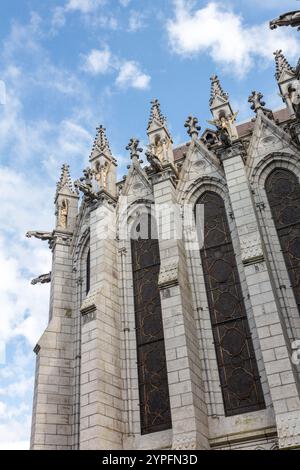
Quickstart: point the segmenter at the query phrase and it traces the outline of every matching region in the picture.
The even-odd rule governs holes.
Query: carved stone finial
[[[162,126],[164,126],[166,122],[166,119],[161,112],[159,100],[155,99],[151,101],[151,107],[150,116],[148,124],[148,130],[153,123],[155,121]]]
[[[92,149],[90,160],[92,159],[96,156],[98,156],[102,154],[106,154],[108,156],[112,156],[112,155],[108,139],[106,135],[106,128],[104,128],[101,124],[96,130],[97,130],[97,132]]]
[[[97,199],[97,195],[93,188],[93,177],[94,173],[92,169],[88,167],[87,168],[83,170],[83,175],[80,179],[75,181],[74,184],[75,188],[83,193],[87,202],[93,201],[93,200]]]
[[[288,12],[279,16],[279,17],[269,22],[270,28],[272,30],[278,28],[276,27],[286,26],[297,27],[298,30],[300,30],[300,11],[298,10],[299,11],[294,11]]]
[[[284,55],[283,56],[282,50],[276,50],[278,51],[274,52],[276,66],[276,70],[275,77],[277,81],[279,81],[281,76],[284,72],[289,72],[293,74],[295,74],[295,70],[289,63]]]
[[[129,150],[131,159],[134,160],[139,161],[139,152],[140,154],[143,150],[143,149],[139,147],[139,140],[135,138],[131,138],[129,143],[126,148],[126,150]]]
[[[256,114],[265,106],[265,102],[263,100],[262,102],[263,95],[261,92],[253,91],[251,92],[253,93],[249,96],[248,101],[250,104],[251,102],[251,108]]]
[[[265,103],[266,102],[262,101],[263,95],[261,92],[253,91],[252,92],[248,99],[248,102],[251,103],[251,108],[255,113],[257,115],[261,113],[262,114],[266,115],[269,119],[273,119],[273,111],[265,107]]]
[[[189,115],[184,125],[187,129],[187,130],[188,135],[193,139],[191,140],[196,140],[201,129],[201,128],[198,124],[198,119],[195,117],[191,115]]]
[[[213,107],[217,100],[220,98],[225,102],[229,100],[228,99],[229,95],[223,90],[217,75],[214,75],[210,78],[211,82],[211,86],[210,99],[209,103],[210,107]]]
[[[61,170],[61,174],[59,182],[57,184],[57,189],[56,194],[65,188],[66,188],[73,193],[74,193],[74,191],[70,174],[69,169],[69,165],[65,164],[63,164]]]

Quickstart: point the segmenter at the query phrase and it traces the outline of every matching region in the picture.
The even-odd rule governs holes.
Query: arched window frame
[[[195,204],[210,204],[219,208],[216,214],[217,230],[212,226],[210,230],[215,239],[204,237],[204,245],[200,251],[206,291],[208,302],[222,392],[225,415],[230,416],[257,411],[265,408],[265,402],[249,323],[237,264],[224,199],[214,191],[205,191]],[[221,306],[218,302],[226,293],[228,298],[239,299],[235,304],[234,316],[227,316],[231,309],[220,310]],[[236,341],[243,336],[243,346],[240,353],[235,349]],[[245,382],[245,377],[249,377],[251,388],[247,389]],[[242,372],[243,381],[233,379],[233,377],[239,377]],[[251,390],[251,395],[248,399],[244,393]],[[238,394],[246,397],[242,400],[237,398]],[[225,268],[231,265],[229,273]],[[204,209],[204,217],[207,210]]]
[[[148,445],[148,434],[141,434],[141,424],[138,374],[137,365],[138,360],[137,351],[136,324],[133,288],[132,253],[130,235],[132,228],[141,212],[141,205],[146,211],[150,211],[153,206],[153,200],[145,198],[135,198],[129,205],[125,214],[121,213],[117,216],[125,220],[119,220],[119,224],[125,224],[127,232],[127,237],[120,238],[118,251],[120,255],[118,260],[120,273],[120,288],[122,293],[121,298],[121,308],[124,313],[124,359],[125,381],[126,385],[124,391],[124,422],[126,422],[126,431],[129,435],[133,434],[140,435],[139,439],[142,445]],[[161,448],[162,442],[167,449],[172,445],[172,428],[151,433],[152,449]]]
[[[188,269],[195,311],[195,315],[198,319],[199,329],[198,333],[199,339],[199,354],[202,359],[203,369],[203,376],[208,414],[211,420],[211,427],[215,428],[215,422],[214,418],[218,417],[218,422],[220,426],[235,426],[235,416],[225,418],[225,414],[220,386],[216,355],[213,340],[209,310],[203,274],[202,263],[199,249],[190,251],[187,244],[185,244],[188,261]],[[267,409],[258,411],[261,418],[268,426],[270,423],[270,407],[272,404],[266,373],[251,304],[248,287],[246,280],[244,268],[242,261],[238,234],[234,218],[231,217],[232,209],[225,178],[205,175],[191,180],[181,189],[178,199],[182,205],[189,204],[194,207],[197,201],[202,194],[207,191],[212,191],[220,195],[224,201],[234,249],[236,256],[239,274],[249,323],[254,344],[256,357],[262,384]],[[247,414],[244,414],[244,419],[247,420]],[[215,429],[216,435],[218,435],[217,429]],[[246,425],[245,431],[249,430]]]
[[[275,287],[275,294],[278,300],[278,304],[280,308],[279,312],[282,320],[282,325],[287,335],[288,340],[287,345],[290,347],[291,342],[300,337],[300,318],[293,291],[290,287],[290,281],[283,255],[281,251],[281,247],[265,188],[265,184],[268,177],[275,168],[290,170],[297,178],[300,182],[300,172],[299,157],[296,153],[278,152],[274,152],[263,157],[249,174],[250,185],[252,190],[258,221],[260,226],[268,259],[269,272]]]

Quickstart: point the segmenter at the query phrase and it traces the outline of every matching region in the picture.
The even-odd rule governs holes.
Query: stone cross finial
[[[139,161],[139,152],[140,154],[143,150],[143,149],[139,147],[139,140],[135,138],[131,138],[129,143],[125,149],[130,151],[130,156],[132,160],[136,160]]]
[[[252,94],[249,96],[248,101],[250,104],[251,102],[251,108],[256,114],[265,106],[265,102],[263,100],[262,102],[263,95],[261,92],[253,91],[252,90]]]
[[[214,75],[210,78],[211,82],[211,86],[210,99],[209,103],[211,108],[214,104],[215,100],[219,97],[223,98],[226,102],[228,99],[228,94],[224,92],[221,85],[217,75]]]
[[[160,108],[160,104],[158,100],[156,99],[155,99],[151,101],[151,107],[150,116],[148,124],[148,130],[154,120],[163,126],[165,125],[166,118],[163,115]]]
[[[278,50],[274,52],[276,66],[276,70],[275,77],[278,82],[283,72],[290,72],[295,73],[295,69],[291,66],[284,55],[283,56],[282,50]]]
[[[262,101],[263,95],[261,92],[253,91],[251,95],[249,96],[248,101],[251,105],[251,109],[255,112],[256,115],[261,114],[262,114],[266,115],[269,119],[273,119],[273,115],[272,110],[269,109],[265,107],[265,103],[266,102]]]
[[[195,117],[190,115],[187,119],[184,125],[187,129],[187,130],[188,135],[193,139],[191,140],[196,140],[201,129],[201,127],[197,125],[198,123],[198,119]]]

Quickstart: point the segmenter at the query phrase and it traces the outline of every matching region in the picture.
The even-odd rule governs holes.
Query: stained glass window
[[[171,428],[171,419],[168,384],[161,306],[158,280],[160,265],[159,244],[156,238],[151,239],[151,218],[147,215],[146,221],[149,225],[150,239],[143,239],[138,236],[131,240],[134,295],[136,330],[139,389],[141,428],[142,435]],[[137,235],[140,230],[141,220],[135,228]]]
[[[276,169],[271,173],[267,179],[265,187],[277,233],[279,238],[287,269],[299,311],[300,313],[300,186],[297,177],[290,171],[283,169]]]
[[[258,410],[265,407],[264,398],[245,307],[233,246],[224,203],[222,199],[218,194],[206,191],[196,203],[204,205],[204,245],[201,250],[201,256],[213,334],[225,411],[225,415],[229,416]]]

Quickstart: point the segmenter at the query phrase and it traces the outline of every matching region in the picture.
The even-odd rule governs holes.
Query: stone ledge
[[[178,262],[175,262],[168,265],[162,265],[160,270],[158,282],[158,285],[160,289],[164,289],[178,284]]]

